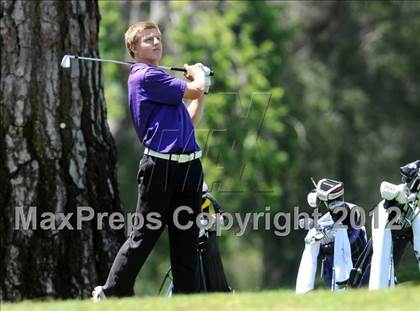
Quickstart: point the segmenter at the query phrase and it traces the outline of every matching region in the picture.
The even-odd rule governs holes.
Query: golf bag
[[[314,190],[308,194],[308,204],[314,208],[324,205],[330,210],[321,217],[315,225],[313,220],[305,224],[300,222],[301,226],[310,229],[305,239],[305,247],[300,264],[296,284],[296,293],[304,293],[314,289],[318,262],[321,261],[321,275],[324,281],[324,285],[334,291],[345,288],[354,264],[360,256],[367,244],[365,227],[361,226],[356,228],[351,227],[351,223],[350,218],[352,214],[356,217],[355,224],[360,223],[360,215],[357,210],[357,206],[343,201],[344,188],[343,183],[328,179],[321,179]],[[336,207],[347,211],[347,215],[342,223],[337,223],[337,213],[333,212]],[[355,213],[349,213],[354,208],[356,208]],[[339,224],[348,226],[347,228],[338,226]]]
[[[362,252],[351,272],[347,286],[351,288],[360,288],[369,285],[370,273],[372,263],[373,247],[373,238],[370,238],[365,248]],[[391,259],[383,264],[384,268],[388,266],[387,274],[383,272],[383,276],[388,276],[387,282],[391,283],[391,277],[394,278],[394,275],[390,276],[390,269],[397,271],[402,256],[409,242],[413,243],[413,232],[409,229],[406,228],[398,231],[391,231],[392,247],[392,260],[393,266],[391,269]]]
[[[207,192],[207,187],[203,188],[202,204],[201,206],[203,214],[201,221],[202,225],[206,228],[200,230],[198,242],[198,253],[200,277],[200,292],[231,292],[232,290],[229,286],[226,278],[220,252],[218,244],[218,238],[214,223],[215,217],[222,217],[223,211],[219,203],[214,196]],[[167,280],[171,280],[166,292],[166,296],[171,297],[173,286],[171,274],[171,269],[169,269],[166,274],[159,290],[159,294],[160,294],[167,281]],[[214,214],[210,215],[211,207],[214,211]],[[207,226],[211,220],[214,225]],[[213,220],[208,219],[207,216],[214,217]]]
[[[348,238],[350,243],[351,251],[351,262],[352,268],[350,271],[349,277],[343,281],[336,281],[334,286],[334,242],[325,245],[321,245],[320,254],[319,256],[321,260],[322,266],[322,278],[324,281],[324,285],[326,288],[337,289],[342,289],[348,286],[354,267],[358,260],[362,255],[365,250],[368,246],[365,229],[356,229],[350,228],[347,230]],[[358,287],[368,284],[369,278],[369,267],[362,267],[362,277]]]
[[[314,289],[318,261],[321,261],[321,275],[325,287],[333,290],[343,289],[346,285],[353,269],[353,263],[356,263],[358,259],[361,255],[367,244],[366,239],[366,233],[364,228],[333,229],[334,223],[329,212],[321,217],[318,224],[320,229],[312,228],[308,233],[305,239],[305,248],[302,256],[297,279],[296,290],[297,293],[304,293]],[[348,242],[348,250],[340,245],[346,245]],[[340,254],[335,257],[334,254]]]
[[[420,271],[420,210],[419,206],[420,196],[420,159],[399,168],[402,178],[402,184],[396,185],[386,182],[382,182],[380,189],[382,200],[377,206],[376,215],[373,220],[372,239],[373,250],[369,288],[371,290],[390,287],[394,287],[396,282],[395,271],[406,247],[410,240],[418,261]]]
[[[385,207],[387,201],[381,201],[377,211],[379,220],[378,227],[374,228],[375,224],[372,224],[372,255],[371,272],[369,284],[369,289],[372,290],[390,287],[394,287],[396,283],[396,277],[395,275],[404,252],[410,241],[419,261],[419,270],[420,268],[420,217],[416,217],[410,220],[411,226],[407,226],[407,219],[398,219],[397,223],[402,227],[399,229],[394,229],[386,228],[390,220],[395,218]],[[418,216],[419,210],[417,206],[408,208],[414,208]],[[401,205],[396,207],[403,208]]]

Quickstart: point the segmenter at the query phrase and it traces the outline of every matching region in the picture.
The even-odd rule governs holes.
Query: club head
[[[65,55],[62,60],[61,63],[61,67],[64,68],[70,68],[71,64],[70,59],[71,58],[70,55]]]

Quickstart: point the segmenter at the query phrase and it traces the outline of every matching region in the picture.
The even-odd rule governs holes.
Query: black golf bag
[[[210,228],[200,230],[198,245],[199,271],[200,271],[200,292],[231,292],[232,290],[229,286],[226,278],[220,252],[218,244],[218,237],[214,226],[208,227]],[[201,208],[204,215],[211,214],[211,207],[215,213],[210,216],[221,217],[223,213],[222,209],[220,205],[213,195],[204,190]],[[172,295],[172,290],[173,286],[171,274],[171,269],[169,269],[166,274],[159,290],[159,295],[168,279],[171,281],[165,295],[169,297]],[[210,220],[208,219],[202,218],[202,223]]]
[[[370,270],[371,262],[373,251],[372,242],[372,238],[370,238],[365,248],[361,254],[359,258],[351,272],[349,280],[346,286],[353,288],[358,288],[368,286],[369,282]],[[400,261],[408,244],[408,243],[412,241],[412,232],[409,230],[400,230],[398,231],[392,231],[393,255],[394,268],[396,272],[397,271]]]
[[[199,252],[201,291],[206,292],[230,292],[231,290],[227,282],[219,249],[217,232],[211,228],[200,233],[198,251]],[[216,217],[221,217],[223,212],[221,207],[217,200],[209,192],[203,193],[202,210],[205,213],[210,213],[210,207],[213,207]]]
[[[358,288],[368,286],[369,282],[371,263],[373,251],[372,238],[370,238],[366,246],[362,252],[355,265],[351,272],[350,277],[348,281],[347,286],[351,288]],[[413,234],[410,228],[404,228],[400,230],[392,230],[391,233],[392,234],[394,271],[398,271],[399,264],[406,248],[409,242],[413,244]],[[394,215],[390,215],[391,220]]]

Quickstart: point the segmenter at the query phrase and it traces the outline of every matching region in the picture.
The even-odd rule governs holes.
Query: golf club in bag
[[[359,288],[363,287],[368,286],[370,273],[371,261],[372,255],[373,253],[372,240],[371,237],[357,260],[352,270],[351,270],[349,279],[347,283],[347,288]]]
[[[198,251],[200,278],[200,292],[231,292],[232,290],[228,284],[225,274],[218,244],[218,238],[215,226],[207,226],[209,219],[203,218],[200,220],[207,229],[201,229],[199,234]],[[204,215],[210,214],[210,209],[212,206],[215,213],[209,217],[222,217],[223,211],[219,203],[213,195],[203,189],[202,203],[201,207]],[[160,286],[158,294],[160,295],[166,283],[169,279],[169,285],[166,291],[166,296],[171,297],[172,295],[173,285],[171,273],[171,268],[169,268]]]
[[[84,60],[100,62],[105,62],[110,63],[121,64],[129,66],[135,63],[133,62],[128,62],[116,60],[97,58],[80,56],[76,55],[64,55],[64,56],[61,62],[61,67],[64,68],[70,68],[71,66],[71,59],[78,60]],[[164,70],[170,70],[175,71],[186,72],[186,69],[181,67],[159,66],[158,67]],[[209,76],[214,76],[214,72],[210,70]]]
[[[395,271],[397,271],[400,260],[408,243],[411,242],[420,267],[420,209],[418,205],[420,200],[420,160],[408,164],[400,168],[403,183],[397,185],[387,182],[382,182],[380,189],[382,200],[378,205],[375,212],[376,217],[372,222],[372,245],[373,245],[369,286],[369,290],[374,290],[384,288],[394,287],[396,283]]]

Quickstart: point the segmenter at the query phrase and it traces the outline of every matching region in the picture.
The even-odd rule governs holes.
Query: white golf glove
[[[211,86],[211,80],[210,75],[211,71],[209,67],[203,66],[202,69],[204,71],[205,77],[206,86]]]
[[[210,68],[209,68],[205,66],[203,66],[202,69],[204,71],[205,77],[205,83],[206,89],[205,94],[208,94],[209,88],[211,86],[211,82],[210,73],[211,72]]]

